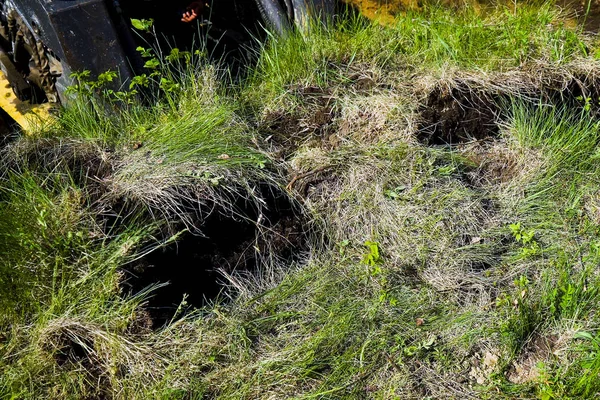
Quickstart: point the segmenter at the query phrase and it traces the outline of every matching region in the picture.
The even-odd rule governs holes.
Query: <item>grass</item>
[[[75,101],[62,111],[56,123],[3,149],[0,188],[0,394],[2,398],[318,399],[475,398],[591,398],[599,393],[598,263],[600,259],[600,203],[597,159],[600,128],[594,96],[597,63],[590,55],[592,38],[561,24],[561,16],[551,4],[525,4],[510,8],[500,5],[481,12],[465,7],[451,10],[429,5],[398,17],[398,25],[384,27],[350,16],[328,30],[317,25],[307,34],[269,40],[257,50],[257,60],[246,76],[234,82],[208,60],[194,60],[179,79],[167,60],[163,76],[170,85],[148,84],[143,102],[106,100]],[[187,230],[202,236],[211,215],[257,230],[243,245],[257,263],[254,271],[227,270],[218,252],[213,256],[215,267],[223,267],[224,295],[190,309],[183,299],[173,318],[163,326],[153,326],[149,302],[161,291],[160,283],[135,294],[127,289],[132,265],[144,269],[145,256],[175,243],[184,247]],[[297,207],[295,219],[307,233],[307,247],[292,249],[298,257],[288,258],[278,247],[294,233],[286,223],[265,221],[281,211],[278,197]],[[422,136],[427,108],[438,107],[452,145],[429,145]],[[473,105],[470,94],[482,99],[476,106],[498,110],[495,121],[473,126],[463,122],[486,113],[460,114]],[[563,90],[575,76],[587,98]],[[497,130],[470,131],[493,122]]]
[[[132,258],[131,250],[146,242],[153,229],[140,226],[120,229],[109,236],[103,234],[89,208],[82,204],[82,192],[77,189],[67,174],[50,173],[42,176],[23,174],[10,174],[3,185],[2,222],[2,298],[3,372],[0,387],[1,396],[31,396],[30,390],[45,390],[51,382],[60,382],[62,389],[55,386],[53,396],[66,398],[87,393],[86,384],[90,383],[89,377],[72,371],[56,372],[55,361],[49,354],[63,354],[70,362],[74,362],[64,350],[73,341],[103,348],[92,348],[84,350],[83,357],[95,358],[96,352],[110,352],[113,348],[109,345],[124,346],[116,338],[127,329],[129,319],[143,300],[139,297],[125,298],[120,297],[118,268]],[[35,389],[28,383],[27,374],[39,376]],[[128,347],[125,352],[136,351]],[[14,365],[15,357],[20,361]]]
[[[590,53],[590,40],[575,29],[565,27],[561,13],[550,3],[524,3],[516,8],[512,5],[499,5],[483,12],[465,6],[452,9],[427,2],[419,11],[409,11],[397,17],[397,24],[384,27],[357,17],[344,18],[335,30],[329,30],[320,25],[312,27],[309,36],[297,32],[284,40],[273,40],[266,43],[260,50],[255,80],[262,93],[273,91],[275,96],[285,90],[291,85],[313,85],[320,86],[346,79],[353,68],[384,68],[388,71],[400,70],[404,72],[420,74],[423,70],[440,75],[456,69],[486,72],[499,72],[538,63],[549,63],[554,66],[564,65]],[[256,91],[252,85],[250,91]]]

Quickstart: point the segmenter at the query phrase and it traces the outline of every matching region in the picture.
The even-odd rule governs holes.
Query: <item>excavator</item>
[[[213,51],[230,52],[264,32],[282,36],[291,29],[303,29],[311,18],[329,19],[336,11],[336,0],[206,0],[190,4],[190,0],[0,0],[0,112],[4,118],[16,122],[25,133],[35,125],[49,117],[51,110],[68,101],[67,88],[73,84],[72,73],[89,70],[91,78],[107,71],[115,71],[123,85],[140,72],[141,61],[138,46],[146,38],[132,27],[132,20],[153,20],[156,31],[169,45],[192,46],[190,41],[199,30],[204,29],[208,36],[214,38]]]

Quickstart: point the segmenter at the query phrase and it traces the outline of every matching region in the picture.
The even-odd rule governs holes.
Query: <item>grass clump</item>
[[[176,241],[182,232],[190,231],[201,236],[204,222],[212,213],[253,224],[259,236],[269,221],[257,221],[255,215],[271,206],[263,198],[279,190],[274,179],[279,173],[266,154],[253,145],[254,133],[237,112],[235,103],[219,87],[215,68],[205,65],[192,70],[159,100],[149,96],[152,106],[135,99],[128,103],[116,103],[109,97],[77,98],[65,108],[55,123],[35,136],[21,138],[2,150],[3,178],[2,182],[0,272],[3,293],[0,353],[2,357],[0,387],[1,396],[60,398],[113,397],[118,393],[131,397],[150,395],[167,369],[172,354],[158,350],[163,344],[150,335],[153,323],[146,308],[150,293],[167,283],[163,282],[137,291],[128,290],[128,271],[146,255]],[[276,255],[267,253],[261,260],[276,259]],[[32,383],[28,376],[40,377]]]
[[[93,389],[96,378],[114,376],[113,366],[106,364],[109,352],[123,350],[123,354],[137,352],[134,348],[124,346],[114,339],[127,330],[142,298],[122,297],[120,289],[121,276],[117,269],[134,257],[132,250],[147,241],[153,229],[138,226],[121,228],[107,235],[96,221],[96,215],[85,203],[82,191],[75,185],[67,172],[39,174],[9,172],[2,182],[2,224],[0,264],[3,291],[0,353],[2,353],[0,391],[3,396],[67,398],[93,394],[102,389]],[[29,373],[38,376],[35,382],[29,380]],[[57,365],[68,365],[74,368],[57,369]],[[111,347],[114,341],[122,347]]]
[[[267,155],[255,146],[256,134],[251,127],[240,115],[239,107],[227,92],[225,72],[207,63],[206,59],[195,57],[183,65],[177,64],[181,71],[172,72],[173,64],[163,60],[161,72],[141,88],[137,99],[131,96],[137,93],[135,89],[128,93],[126,102],[115,98],[112,90],[104,89],[99,97],[89,97],[89,88],[103,85],[80,78],[78,86],[80,95],[86,95],[73,100],[62,112],[58,121],[40,134],[43,140],[36,138],[22,141],[9,151],[15,159],[23,158],[34,168],[37,161],[32,154],[49,153],[43,163],[62,164],[68,158],[78,171],[79,164],[88,165],[87,159],[92,161],[94,171],[87,170],[84,174],[94,180],[86,187],[95,189],[97,206],[107,208],[123,204],[132,209],[148,212],[166,220],[184,220],[190,229],[194,229],[194,214],[202,214],[215,206],[239,214],[234,205],[237,197],[244,197],[257,208],[263,207],[259,185],[277,190],[273,177],[278,173]],[[202,211],[192,203],[201,204]]]

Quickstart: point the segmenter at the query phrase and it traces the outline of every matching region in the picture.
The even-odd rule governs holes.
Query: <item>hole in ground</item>
[[[449,90],[441,88],[437,88],[430,93],[424,105],[420,110],[421,120],[418,129],[418,140],[427,145],[454,145],[497,136],[499,131],[497,122],[498,108],[492,98],[481,92],[475,92],[466,88],[453,88]]]
[[[260,210],[253,204],[241,200],[233,206],[239,214],[235,216],[216,206],[207,217],[195,222],[202,234],[186,232],[177,238],[175,242],[163,248],[155,250],[134,264],[128,266],[124,269],[128,277],[124,284],[129,288],[125,292],[136,294],[152,285],[163,284],[152,292],[146,307],[154,328],[161,327],[173,318],[185,295],[187,304],[178,316],[213,301],[224,291],[228,290],[222,273],[255,273],[262,262],[268,257],[273,257],[280,261],[289,262],[299,257],[305,247],[306,235],[303,219],[286,195],[277,195],[269,190],[263,190],[263,198],[267,204],[267,209]]]
[[[563,88],[552,90],[548,92],[548,99],[551,104],[569,109],[588,111],[590,115],[596,118],[600,117],[600,79],[584,76],[574,76]]]
[[[94,328],[75,322],[63,320],[59,326],[41,341],[42,350],[51,356],[59,370],[74,372],[85,381],[95,382],[94,387],[90,387],[85,399],[110,399],[114,391],[109,378],[112,374],[107,371],[106,354],[101,351],[97,352],[98,347],[96,341],[100,337],[93,332]]]
[[[78,363],[84,363],[87,367],[91,366],[91,358],[88,349],[93,347],[93,341],[88,338],[79,338],[78,342],[68,335],[64,334],[57,338],[57,350],[54,356],[56,362],[59,366],[63,366],[69,363],[73,364]]]

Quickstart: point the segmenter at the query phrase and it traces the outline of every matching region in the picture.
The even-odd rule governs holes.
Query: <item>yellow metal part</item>
[[[31,133],[35,127],[49,121],[52,117],[50,113],[52,107],[49,103],[33,105],[26,101],[21,101],[14,93],[9,81],[4,73],[0,69],[0,107],[14,120],[19,124],[26,133]]]
[[[342,0],[345,2],[354,6],[359,10],[361,14],[370,19],[385,25],[392,25],[396,23],[398,16],[402,16],[406,11],[413,10],[419,10],[425,2],[421,0]],[[431,3],[435,4],[437,3],[450,7],[454,7],[460,5],[467,5],[473,8],[474,10],[479,11],[481,5],[490,1],[486,0],[442,0]]]
[[[397,13],[408,9],[414,9],[418,8],[418,4],[417,0],[343,0],[347,3],[357,7],[361,14],[370,19],[375,20],[383,24],[393,24],[396,20]]]

